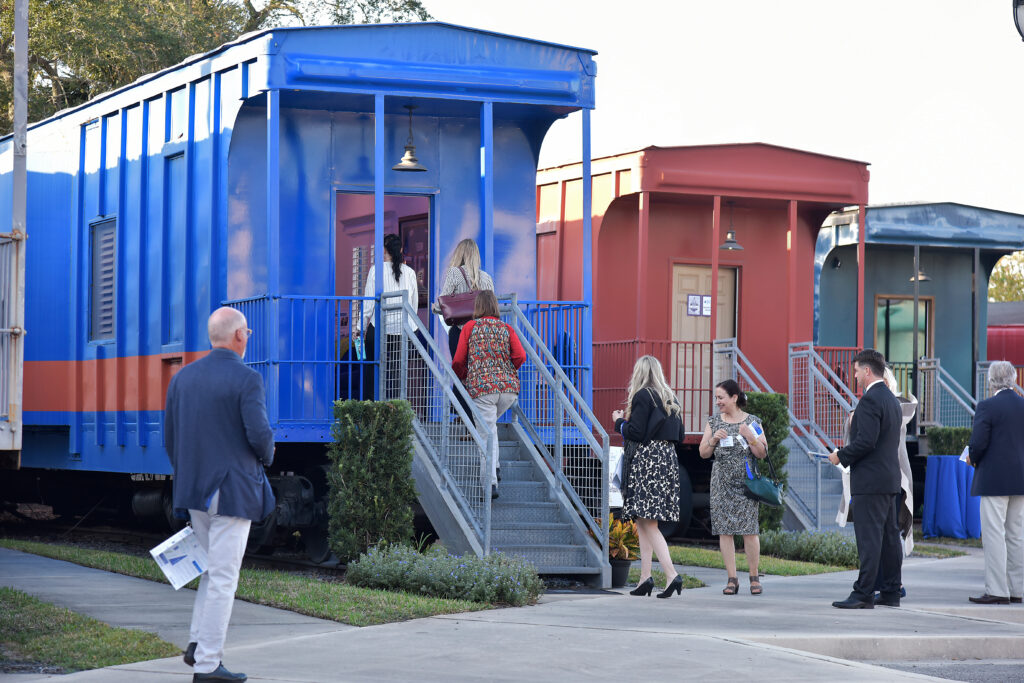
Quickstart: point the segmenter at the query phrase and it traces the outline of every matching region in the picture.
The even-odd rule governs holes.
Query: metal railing
[[[531,451],[541,453],[560,486],[565,497],[584,521],[587,528],[600,544],[603,558],[607,557],[608,544],[607,521],[609,486],[608,468],[609,436],[578,389],[577,382],[584,385],[587,368],[576,365],[568,366],[577,370],[575,382],[565,371],[546,341],[532,325],[526,313],[513,297],[501,297],[501,318],[516,330],[528,358],[519,371],[521,389],[514,412],[525,435],[534,447]]]
[[[750,391],[775,393],[772,388],[738,347],[736,338],[713,340],[713,350],[715,357],[713,379],[713,386],[727,379],[732,379],[736,381],[744,392]]]
[[[978,402],[990,397],[994,394],[988,382],[988,371],[993,361],[979,361],[976,365],[976,388],[975,397]],[[1017,375],[1013,390],[1024,397],[1024,366],[1014,365]]]
[[[25,246],[24,234],[17,230],[0,235],[0,450],[18,451],[22,448],[22,407],[24,340],[24,280]]]
[[[918,363],[919,375],[920,404],[919,411],[920,417],[918,424],[922,427],[972,427],[977,400],[965,389],[942,367],[939,358],[921,358]]]
[[[611,411],[623,408],[630,376],[636,360],[643,355],[653,355],[661,363],[666,379],[676,395],[681,407],[683,420],[688,434],[702,433],[704,424],[712,409],[712,380],[714,356],[711,342],[697,342],[640,339],[632,340],[594,342],[593,347],[594,383],[593,397],[594,411],[608,431],[614,432]]]
[[[858,400],[844,379],[848,377],[854,349],[839,347],[816,347],[810,342],[789,344],[789,396],[790,440],[806,459],[791,466],[787,502],[796,515],[803,519],[805,525],[821,530],[823,524],[822,496],[825,480],[838,479],[838,471],[818,456],[840,447],[845,443],[846,420]],[[824,356],[818,353],[819,349],[825,352]]]
[[[409,401],[414,413],[413,429],[426,457],[453,497],[463,520],[471,528],[478,554],[489,554],[491,544],[491,472],[496,451],[495,434],[481,434],[475,425],[482,424],[482,419],[473,402],[429,333],[408,302],[406,291],[382,294],[381,314],[384,319],[384,349],[380,356],[380,396],[384,399],[404,399]]]

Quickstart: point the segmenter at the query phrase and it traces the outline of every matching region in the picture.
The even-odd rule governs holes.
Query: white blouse
[[[396,282],[390,262],[385,262],[383,277],[383,294],[405,290],[408,294],[408,299],[414,312],[418,310],[418,286],[416,273],[412,268],[403,263],[400,267],[400,278]],[[363,314],[356,321],[354,332],[359,333],[369,325],[373,318],[375,307],[375,301],[363,301]],[[386,314],[387,319],[385,326],[387,334],[397,335],[401,333],[401,315],[396,311],[391,311]],[[375,266],[370,267],[364,291],[364,297],[375,297]],[[411,321],[407,321],[409,329],[416,329]]]

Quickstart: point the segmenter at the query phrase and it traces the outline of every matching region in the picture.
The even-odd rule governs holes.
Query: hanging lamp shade
[[[725,241],[720,246],[720,250],[735,251],[743,250],[743,247],[736,241],[735,234],[735,230],[733,224],[733,207],[735,202],[732,200],[726,200],[730,210],[730,222]]]
[[[402,172],[423,172],[427,170],[417,159],[412,130],[412,111],[417,107],[414,105],[403,105],[408,110],[409,124],[408,138],[404,147],[405,151],[400,161],[392,167],[392,170]]]

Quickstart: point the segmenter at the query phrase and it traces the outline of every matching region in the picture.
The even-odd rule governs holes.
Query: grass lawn
[[[759,562],[759,571],[764,574],[791,576],[810,575],[831,572],[843,571],[856,567],[847,567],[784,559],[762,555]],[[720,551],[697,547],[670,545],[669,549],[674,564],[724,569],[724,565]],[[736,555],[737,567],[737,572],[749,572],[749,565],[744,554],[738,551]]]
[[[978,538],[969,538],[933,537],[925,538],[922,533],[920,527],[914,528],[914,537],[915,543],[924,541],[929,543],[947,545],[955,545],[973,547],[978,548],[982,548],[982,539]]]
[[[23,671],[30,668],[36,671],[42,668],[51,674],[98,668],[179,655],[180,649],[149,632],[113,627],[98,621],[40,601],[35,598],[10,588],[0,587],[0,671]]]
[[[680,574],[683,578],[683,589],[699,588],[707,586],[704,582],[697,578],[686,574]],[[658,589],[663,590],[667,584],[666,578],[663,572],[658,569],[652,569],[652,576]],[[640,570],[636,566],[630,569],[627,585],[635,585],[639,582]]]
[[[941,546],[915,543],[912,554],[925,557],[938,558],[947,558],[967,555],[966,551],[959,550],[952,548]]]
[[[270,570],[242,569],[236,595],[238,599],[288,610],[307,615],[357,626],[366,626],[407,620],[440,614],[449,614],[489,609],[490,605],[477,602],[427,597],[406,593],[359,588],[347,584]],[[66,561],[81,565],[159,582],[168,583],[151,558],[97,550],[11,539],[0,539],[0,546]],[[188,586],[197,587],[198,579]]]

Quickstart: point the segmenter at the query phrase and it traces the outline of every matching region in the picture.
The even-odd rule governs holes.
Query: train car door
[[[711,408],[710,395],[713,362],[710,342],[710,303],[712,272],[710,266],[674,264],[672,276],[672,341],[670,355],[669,381],[679,398],[687,431],[701,431]],[[735,335],[736,323],[736,289],[737,268],[719,267],[718,277],[716,338],[727,338]]]

